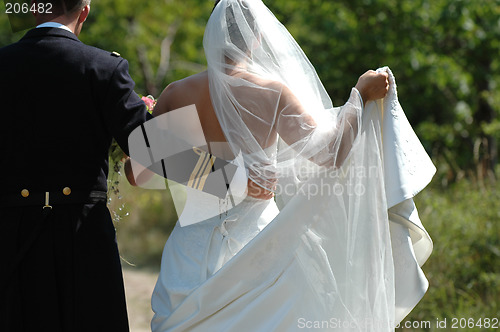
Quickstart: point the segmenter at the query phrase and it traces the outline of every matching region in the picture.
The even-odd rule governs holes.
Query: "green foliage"
[[[498,88],[500,79],[500,38],[500,1],[414,0],[356,0],[322,1],[318,0],[302,1],[278,0],[267,3],[296,38],[311,60],[336,104],[342,104],[360,74],[370,68],[388,65],[396,75],[400,100],[405,111],[429,153],[442,162],[447,171],[438,173],[444,184],[455,180],[475,169],[483,160],[485,168],[492,170],[497,161],[498,117],[500,110],[500,92]]]
[[[91,5],[91,13],[81,35],[81,41],[111,51],[117,51],[124,57],[129,60],[131,74],[137,85],[137,91],[146,95],[151,94],[156,98],[168,83],[192,74],[204,68],[204,54],[202,43],[204,28],[212,6],[209,1],[189,0],[171,0],[160,2],[141,2],[134,0],[103,0]],[[165,41],[168,45],[162,52],[162,45]],[[162,61],[166,61],[164,68],[160,69]]]
[[[4,1],[0,2],[0,47],[2,47],[12,43],[20,39],[24,35],[25,31],[22,31],[13,33],[11,27],[8,16],[5,13]]]
[[[434,241],[434,251],[423,269],[430,283],[428,292],[405,321],[430,321],[435,323],[436,318],[442,319],[447,318],[448,322],[453,318],[474,318],[477,322],[479,318],[491,318],[500,316],[500,248],[500,184],[479,188],[468,181],[464,180],[444,190],[435,185],[417,196],[416,203],[420,210],[420,216]]]
[[[155,269],[159,269],[163,248],[167,239],[177,220],[177,216],[169,190],[148,190],[130,186],[123,175],[120,179],[119,196],[111,195],[110,209],[116,213],[115,223],[120,253],[125,265],[129,263],[139,267],[150,267]]]

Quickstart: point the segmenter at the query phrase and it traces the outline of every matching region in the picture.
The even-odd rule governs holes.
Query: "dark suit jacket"
[[[117,55],[83,44],[73,33],[57,28],[40,28],[29,31],[19,42],[0,49],[0,109],[2,113],[2,127],[0,131],[0,173],[2,177],[1,195],[11,194],[18,195],[24,187],[32,192],[58,191],[67,186],[75,190],[105,190],[108,171],[108,151],[113,136],[127,153],[128,133],[147,120],[148,114],[144,104],[134,91],[134,83],[128,73],[128,62]],[[128,331],[128,325],[120,263],[113,225],[105,200],[98,203],[54,206],[36,239],[19,264],[14,264],[13,260],[39,223],[42,206],[0,208],[0,258],[4,267],[0,279],[10,273],[9,268],[13,266],[13,277],[0,281],[0,331]]]
[[[0,108],[3,114],[2,129],[0,133],[2,152],[0,156],[0,169],[4,179],[3,189],[16,193],[25,188],[45,191],[68,186],[106,190],[106,181],[108,170],[107,154],[111,140],[114,136],[124,151],[128,152],[127,141],[129,133],[146,120],[147,113],[144,104],[134,91],[134,83],[128,73],[128,61],[111,53],[84,44],[73,34],[65,30],[56,28],[40,28],[29,31],[19,42],[0,49]]]

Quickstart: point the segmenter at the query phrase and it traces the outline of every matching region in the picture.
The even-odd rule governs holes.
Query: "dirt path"
[[[153,315],[150,302],[152,292],[155,285],[158,273],[131,267],[128,267],[123,269],[125,288],[126,292],[128,312],[131,332],[150,332],[150,322]]]

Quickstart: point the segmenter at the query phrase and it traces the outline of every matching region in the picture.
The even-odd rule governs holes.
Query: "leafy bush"
[[[448,329],[452,318],[473,318],[476,322],[481,318],[500,318],[500,307],[498,302],[500,298],[500,234],[499,230],[500,210],[500,185],[494,184],[481,187],[464,180],[446,189],[439,188],[435,185],[417,196],[416,203],[422,220],[434,241],[434,251],[423,269],[430,283],[428,292],[406,320],[411,322],[422,321],[430,321],[432,326],[431,331],[436,330],[436,319],[442,320],[447,317]]]

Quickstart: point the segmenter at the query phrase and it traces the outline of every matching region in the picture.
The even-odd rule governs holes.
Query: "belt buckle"
[[[48,208],[52,209],[52,206],[49,205],[49,192],[46,192],[45,195],[45,206],[43,206],[43,209]]]

